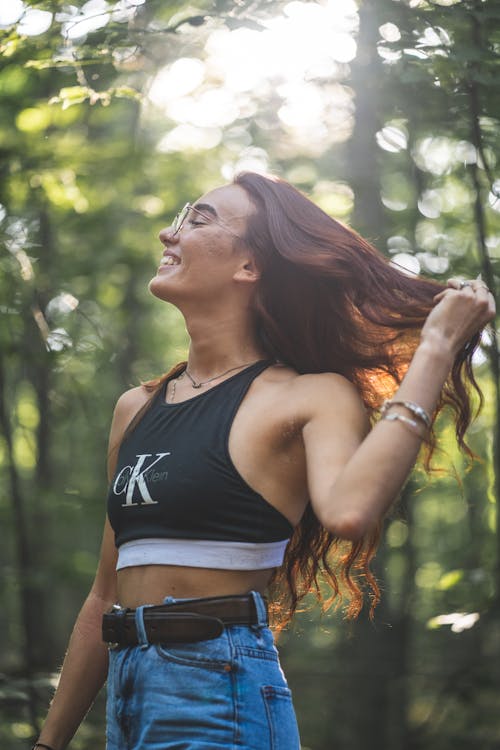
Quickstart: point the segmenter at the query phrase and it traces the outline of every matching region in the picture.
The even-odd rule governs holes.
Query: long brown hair
[[[251,251],[262,274],[254,300],[255,323],[261,345],[268,356],[290,366],[300,374],[328,372],[340,373],[356,385],[369,414],[373,416],[384,399],[392,395],[405,374],[419,341],[421,328],[433,305],[433,297],[446,287],[432,280],[411,277],[389,263],[385,257],[355,232],[329,216],[290,184],[278,178],[247,172],[238,175],[233,181],[247,192],[255,209],[248,219],[243,242]],[[380,536],[380,526],[368,538],[350,543],[336,538],[320,524],[309,504],[289,543],[283,564],[275,573],[271,583],[273,624],[280,629],[290,620],[302,598],[312,591],[325,607],[345,594],[347,617],[356,617],[362,609],[365,592],[370,600],[370,615],[381,595],[370,567]],[[466,343],[457,356],[441,395],[436,414],[447,404],[453,408],[458,444],[468,452],[463,435],[471,420],[470,384],[481,395],[473,376],[471,358],[480,338],[477,334]],[[185,367],[182,362],[164,376],[144,384],[154,395],[165,380],[177,375]],[[427,467],[435,444],[432,431],[428,444]],[[332,595],[324,597],[321,582],[326,583]],[[143,408],[133,421],[132,426],[143,413]]]
[[[233,181],[248,193],[255,210],[248,219],[244,242],[251,251],[261,272],[255,299],[255,322],[261,344],[266,353],[302,373],[338,372],[355,384],[372,417],[384,399],[392,395],[403,378],[420,339],[420,330],[433,305],[433,297],[446,287],[432,280],[412,277],[395,267],[369,243],[352,230],[329,216],[290,184],[278,178],[247,172],[238,175]],[[324,601],[321,580],[325,580],[332,594],[325,601],[326,607],[344,590],[348,604],[346,609],[347,617],[356,617],[362,608],[365,590],[371,600],[370,615],[381,595],[368,565],[375,553],[380,535],[379,527],[368,538],[352,543],[342,542],[322,527],[309,504],[289,543],[282,567],[276,570],[272,583],[275,622],[280,628],[290,620],[302,598],[312,590],[319,601]],[[481,395],[472,371],[472,354],[480,340],[476,333],[458,353],[441,395],[436,414],[447,404],[453,408],[457,439],[461,448],[470,453],[464,441],[464,434],[471,420],[470,384]],[[435,444],[435,437],[431,432],[426,459],[427,469]]]

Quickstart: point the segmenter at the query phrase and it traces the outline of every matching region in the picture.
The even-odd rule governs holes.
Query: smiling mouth
[[[180,259],[171,255],[165,255],[167,256],[163,256],[160,262],[160,267],[166,266],[170,266],[179,265],[181,261],[180,260]]]

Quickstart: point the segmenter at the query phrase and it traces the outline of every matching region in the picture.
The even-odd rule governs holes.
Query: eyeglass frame
[[[243,239],[223,223],[215,217],[210,217],[203,211],[197,208],[189,202],[184,205],[184,206],[176,215],[172,223],[173,233],[172,231],[172,236],[176,236],[181,230],[191,210],[210,220],[206,223],[216,223],[239,240]]]

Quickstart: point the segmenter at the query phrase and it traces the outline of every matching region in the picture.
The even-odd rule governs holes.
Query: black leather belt
[[[253,597],[249,595],[190,599],[172,603],[145,607],[143,614],[144,626],[149,644],[166,642],[181,643],[213,639],[219,636],[227,625],[254,625],[258,623],[258,617]],[[137,645],[138,641],[134,609],[122,608],[115,604],[111,611],[103,615],[102,630],[103,640],[113,648]]]

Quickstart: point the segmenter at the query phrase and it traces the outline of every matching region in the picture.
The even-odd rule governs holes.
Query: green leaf
[[[126,98],[136,100],[141,100],[142,96],[140,92],[133,88],[128,86],[120,86],[109,90],[110,94],[118,98]]]
[[[36,70],[42,70],[51,68],[57,66],[57,63],[52,59],[42,59],[40,60],[32,59],[24,62],[24,67],[28,68],[32,68]]]
[[[73,105],[81,103],[94,96],[95,96],[95,92],[91,88],[83,86],[73,86],[69,87],[65,87],[60,90],[59,95],[50,99],[49,104],[61,103],[63,109],[66,109]]]

